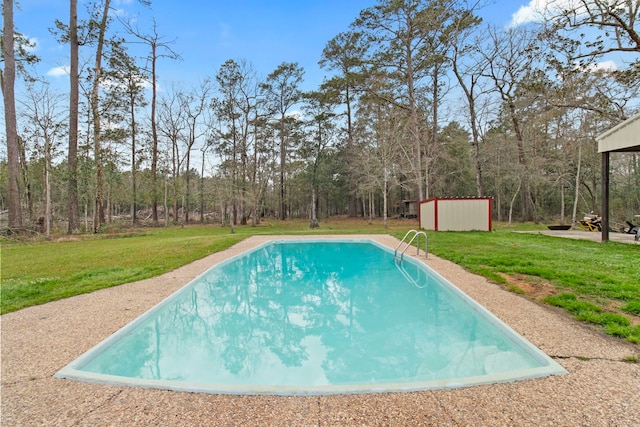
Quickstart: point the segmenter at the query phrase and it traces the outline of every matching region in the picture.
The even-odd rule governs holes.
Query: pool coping
[[[640,365],[626,360],[640,357],[640,347],[605,335],[574,320],[564,312],[512,293],[447,261],[431,255],[425,262],[532,343],[566,368],[569,374],[513,382],[454,389],[368,395],[292,396],[243,396],[185,393],[135,387],[123,387],[64,380],[52,377],[60,368],[189,281],[214,261],[225,257],[263,239],[282,238],[307,238],[303,236],[257,236],[236,245],[228,251],[217,253],[159,277],[103,290],[21,310],[1,316],[2,386],[0,421],[3,425],[39,425],[55,423],[59,425],[139,425],[160,424],[205,425],[215,420],[216,425],[454,425],[640,425],[640,414],[634,408],[640,407]],[[399,241],[388,235],[361,235],[385,242],[390,248]],[[353,236],[321,236],[327,239]]]

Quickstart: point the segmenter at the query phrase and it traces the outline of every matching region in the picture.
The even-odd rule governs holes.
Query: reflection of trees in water
[[[130,337],[130,347],[115,346],[109,373],[150,378],[214,381],[229,374],[250,380],[257,371],[279,365],[291,368],[303,366],[317,350],[327,353],[321,365],[325,377],[331,382],[394,381],[432,375],[462,353],[473,352],[476,332],[481,328],[474,314],[451,297],[416,265],[405,263],[408,275],[416,280],[415,284],[407,283],[394,264],[392,256],[372,245],[320,243],[315,242],[312,251],[307,250],[309,244],[272,244],[218,267],[202,277],[199,284],[185,289],[179,297]],[[324,349],[308,348],[307,336],[319,336]],[[197,363],[203,371],[199,378],[187,377]],[[466,348],[458,344],[471,341]],[[358,267],[354,268],[355,255]]]

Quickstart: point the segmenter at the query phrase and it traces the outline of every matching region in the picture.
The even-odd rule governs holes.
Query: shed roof
[[[640,151],[640,112],[598,136],[596,138],[599,153],[606,152],[621,152]]]

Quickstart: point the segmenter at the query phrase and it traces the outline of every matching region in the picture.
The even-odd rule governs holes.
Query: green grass
[[[589,241],[566,239],[537,234],[516,233],[505,229],[490,233],[475,232],[463,233],[440,232],[428,234],[430,251],[443,258],[448,259],[476,273],[519,293],[518,287],[508,283],[506,277],[525,276],[532,284],[542,279],[554,287],[559,294],[544,298],[544,302],[566,309],[579,320],[598,325],[608,334],[624,338],[633,343],[640,343],[640,326],[637,317],[640,313],[640,246],[611,242],[605,244]],[[635,325],[629,320],[634,319]]]
[[[1,309],[2,313],[71,296],[159,275],[212,253],[224,249],[241,240],[245,236],[224,234],[219,229],[193,228],[164,228],[149,231],[133,237],[100,239],[92,238],[85,240],[2,245],[2,262]]]
[[[307,221],[264,222],[258,227],[236,227],[236,233],[216,225],[160,228],[130,229],[118,233],[62,237],[57,241],[2,241],[1,253],[0,311],[6,313],[26,307],[159,275],[212,253],[225,249],[251,235],[302,234],[375,234],[386,233],[401,238],[408,229],[417,227],[414,221],[390,221],[390,228],[384,229],[379,219],[371,223],[365,220],[322,220],[319,229],[310,230]],[[557,294],[547,298],[543,302],[564,308],[578,319],[597,325],[605,332],[640,344],[640,279],[639,246],[611,242],[607,244],[558,238],[535,234],[516,233],[506,227],[490,233],[478,232],[429,232],[429,251],[441,257],[450,260],[519,294],[527,294],[526,290],[509,281],[516,276],[533,284],[547,282]],[[538,226],[528,224],[520,228],[534,231]]]
[[[457,233],[431,233],[429,237],[430,252],[459,264],[474,272],[491,278],[500,283],[505,281],[498,273],[510,275],[518,274],[541,278],[551,282],[560,290],[567,289],[582,295],[629,302],[640,301],[640,263],[637,262],[640,249],[637,245],[610,242],[606,244],[588,241],[565,239],[536,234],[513,233],[504,231],[489,233],[472,232],[463,234]]]
[[[126,229],[121,232],[67,237],[62,235],[57,241],[31,241],[23,242],[4,240],[1,249],[1,267],[0,310],[2,314],[30,306],[160,275],[213,253],[227,248],[251,235],[264,234],[317,234],[332,233],[349,234],[386,232],[380,223],[373,224],[363,221],[349,221],[321,222],[320,229],[310,230],[307,221],[265,222],[257,227],[236,227],[234,234],[219,225],[136,229]],[[406,230],[406,221],[395,221],[395,226]]]

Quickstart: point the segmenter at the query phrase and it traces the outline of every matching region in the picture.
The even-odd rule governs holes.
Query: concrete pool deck
[[[449,262],[431,255],[425,262],[563,366],[570,373],[566,375],[466,388],[417,392],[299,397],[213,395],[95,384],[53,378],[58,370],[187,283],[215,263],[277,237],[256,235],[225,251],[217,253],[161,276],[21,310],[1,316],[1,425],[180,425],[280,425],[284,426],[411,425],[494,426],[498,425],[627,426],[640,425],[640,364],[624,362],[624,358],[640,358],[640,347],[604,335],[556,310],[507,291]],[[368,238],[394,248],[398,241],[389,235],[346,236]]]

